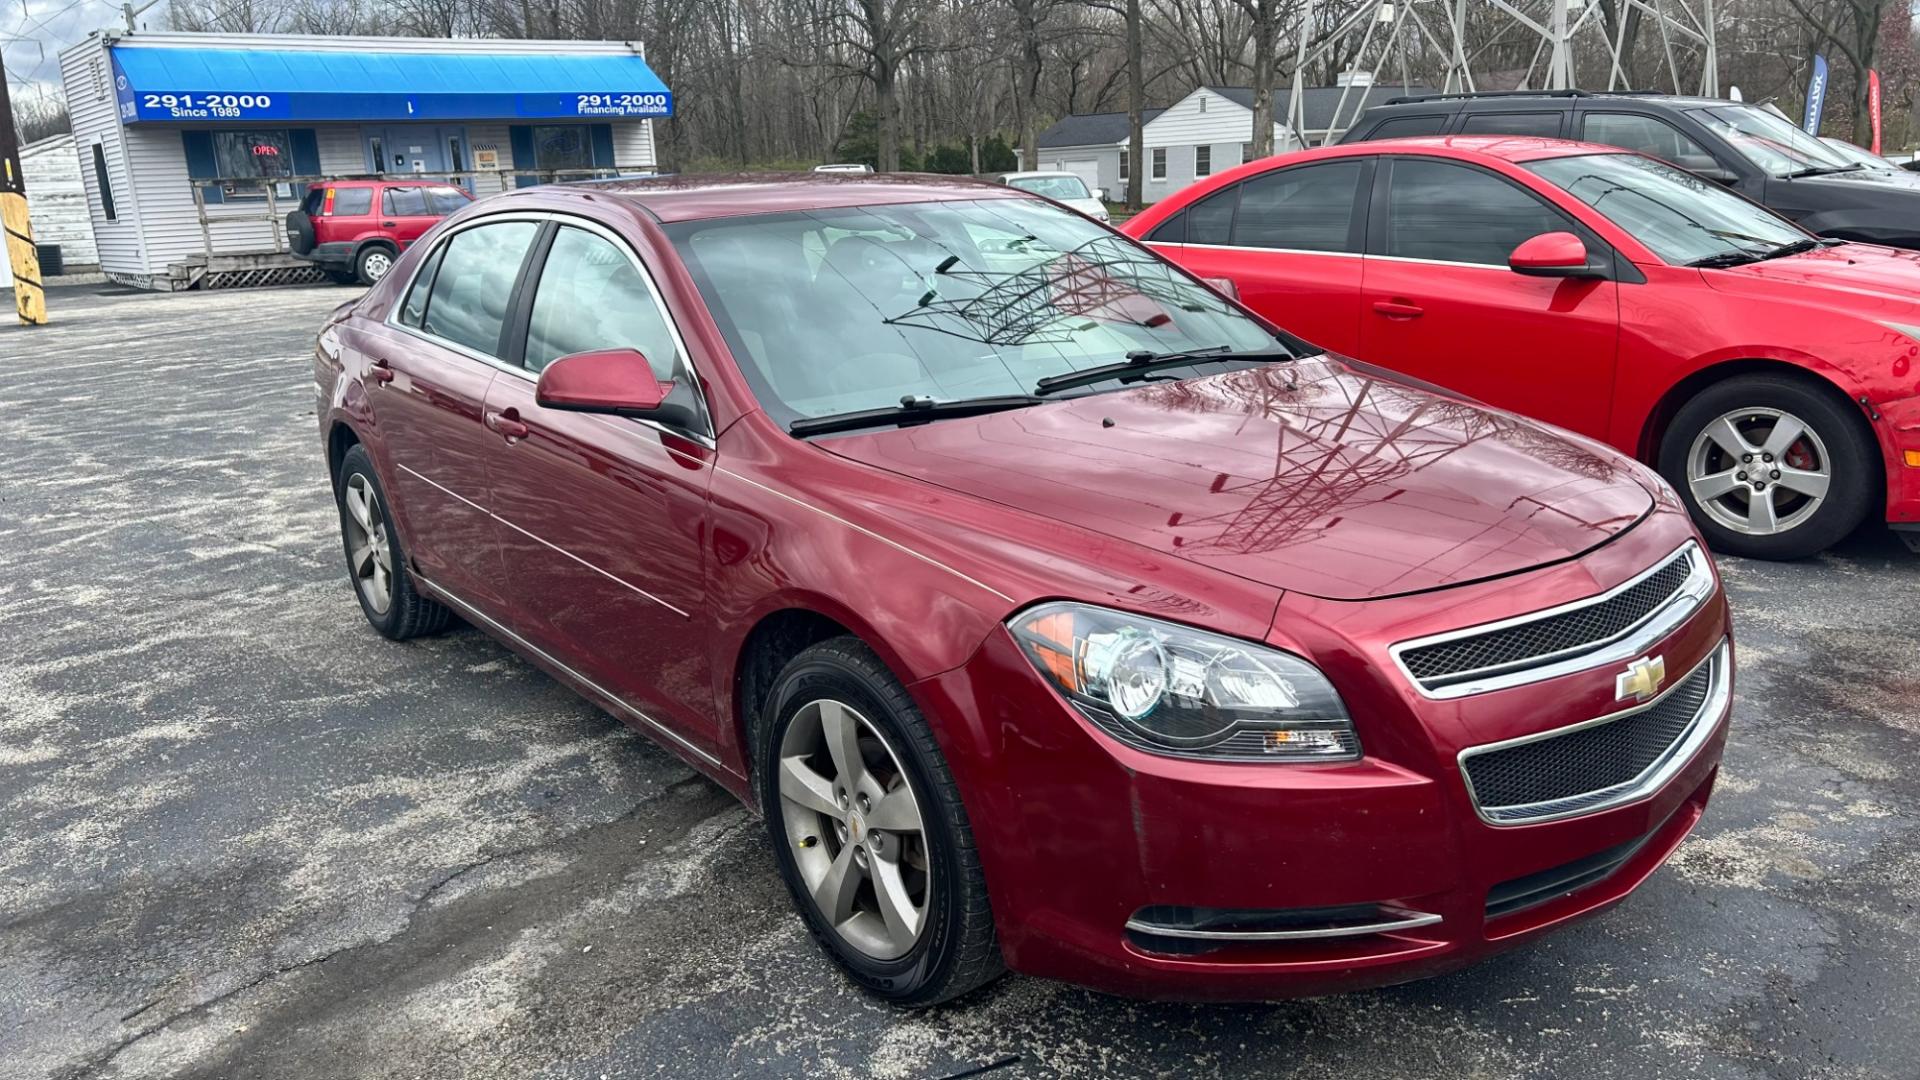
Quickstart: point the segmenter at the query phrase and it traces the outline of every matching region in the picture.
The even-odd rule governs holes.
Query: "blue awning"
[[[180,122],[460,120],[544,118],[607,119],[671,116],[672,94],[638,54],[491,54],[310,51],[118,46],[111,49],[121,116],[127,122],[155,121]]]

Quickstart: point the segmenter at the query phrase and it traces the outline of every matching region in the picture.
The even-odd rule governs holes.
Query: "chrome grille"
[[[1470,792],[1483,817],[1495,823],[1508,824],[1586,813],[1635,799],[1649,792],[1685,763],[1713,725],[1728,696],[1728,648],[1724,646],[1651,704],[1555,732],[1462,752],[1460,764]]]
[[[1704,553],[1691,541],[1661,563],[1607,593],[1535,613],[1397,644],[1391,651],[1407,675],[1428,697],[1457,697],[1546,678],[1632,656],[1679,625],[1711,593],[1712,573]]]

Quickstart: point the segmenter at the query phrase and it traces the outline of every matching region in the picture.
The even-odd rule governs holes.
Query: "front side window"
[[[1683,265],[1717,255],[1745,253],[1759,255],[1808,236],[1783,219],[1705,179],[1645,157],[1625,154],[1591,154],[1530,162],[1524,167],[1587,203],[1670,264]]]
[[[1374,139],[1436,135],[1444,131],[1447,119],[1446,115],[1421,115],[1389,118],[1378,125],[1369,138]]]
[[[1200,145],[1195,148],[1195,177],[1204,177],[1211,174],[1211,145]]]
[[[631,348],[642,352],[661,381],[675,378],[679,365],[677,347],[648,283],[625,252],[603,237],[577,228],[563,227],[556,233],[539,278],[530,315],[524,365],[537,372],[561,356],[600,349]]]
[[[477,226],[456,233],[446,244],[431,289],[421,326],[425,332],[490,356],[499,356],[501,333],[507,317],[514,282],[539,226],[530,221],[506,221]]]
[[[1655,117],[1615,113],[1588,113],[1583,120],[1583,140],[1624,148],[1695,170],[1714,168],[1717,164],[1711,154],[1670,124]]]
[[[1774,177],[1785,178],[1851,170],[1860,167],[1847,160],[1817,138],[1809,135],[1791,122],[1763,109],[1746,105],[1726,105],[1692,110],[1693,117],[1725,141],[1751,163]]]
[[[1261,176],[1242,184],[1239,204],[1232,231],[1234,245],[1316,251],[1358,251],[1350,241],[1350,226],[1362,170],[1361,161],[1351,160],[1288,169]]]
[[[1020,177],[1008,181],[1009,186],[1059,200],[1074,200],[1091,198],[1090,194],[1084,183],[1076,175],[1054,176]]]
[[[1462,165],[1415,158],[1402,158],[1392,161],[1388,221],[1387,254],[1394,257],[1503,266],[1516,246],[1537,234],[1568,229],[1566,219],[1531,194],[1494,175]]]
[[[1468,115],[1461,128],[1461,134],[1495,134],[1522,136],[1559,137],[1562,119],[1560,112],[1485,112]]]
[[[463,208],[470,200],[460,189],[440,187],[425,189],[431,213],[438,216],[445,216]]]
[[[1041,378],[1121,361],[1136,350],[1159,352],[1222,348],[1243,351],[1275,348],[1274,336],[1185,273],[1078,214],[1036,200],[995,198],[806,211],[671,223],[666,228],[762,407],[782,425],[804,417],[897,407],[904,397],[949,400],[1032,392]]]
[[[1151,150],[1151,157],[1150,178],[1157,180],[1165,180],[1167,175],[1167,151],[1165,147],[1156,147]]]

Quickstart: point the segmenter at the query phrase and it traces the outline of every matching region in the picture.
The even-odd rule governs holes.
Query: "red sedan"
[[[1794,558],[1822,551],[1874,513],[1920,544],[1920,285],[1913,251],[1823,240],[1711,182],[1652,159],[1601,146],[1535,138],[1463,136],[1360,143],[1260,160],[1187,188],[1129,221],[1124,228],[1199,275],[1230,281],[1245,305],[1326,349],[1366,359],[1596,438],[1657,467],[1678,490],[1714,548],[1751,557]]]
[[[371,626],[395,640],[442,629],[456,614],[626,721],[764,812],[777,864],[808,927],[862,987],[901,1004],[946,1000],[1010,968],[1132,994],[1255,999],[1394,982],[1454,968],[1619,901],[1665,860],[1703,812],[1721,758],[1732,673],[1727,607],[1712,565],[1668,486],[1625,455],[1305,347],[1123,236],[1018,189],[900,178],[757,179],[537,188],[472,205],[438,227],[319,334],[319,417],[352,583]]]

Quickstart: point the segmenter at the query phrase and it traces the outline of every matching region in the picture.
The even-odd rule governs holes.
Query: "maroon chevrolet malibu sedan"
[[[1450,970],[1620,901],[1668,856],[1702,814],[1721,758],[1732,677],[1728,611],[1715,572],[1680,502],[1653,472],[1600,445],[1307,346],[1104,226],[1019,190],[921,178],[818,177],[664,181],[531,190],[477,203],[441,223],[318,336],[320,420],[353,586],[372,626],[397,640],[468,620],[762,810],[778,866],[810,930],[861,986],[900,1004],[947,1000],[1012,969],[1134,995],[1258,1000],[1395,982]]]

